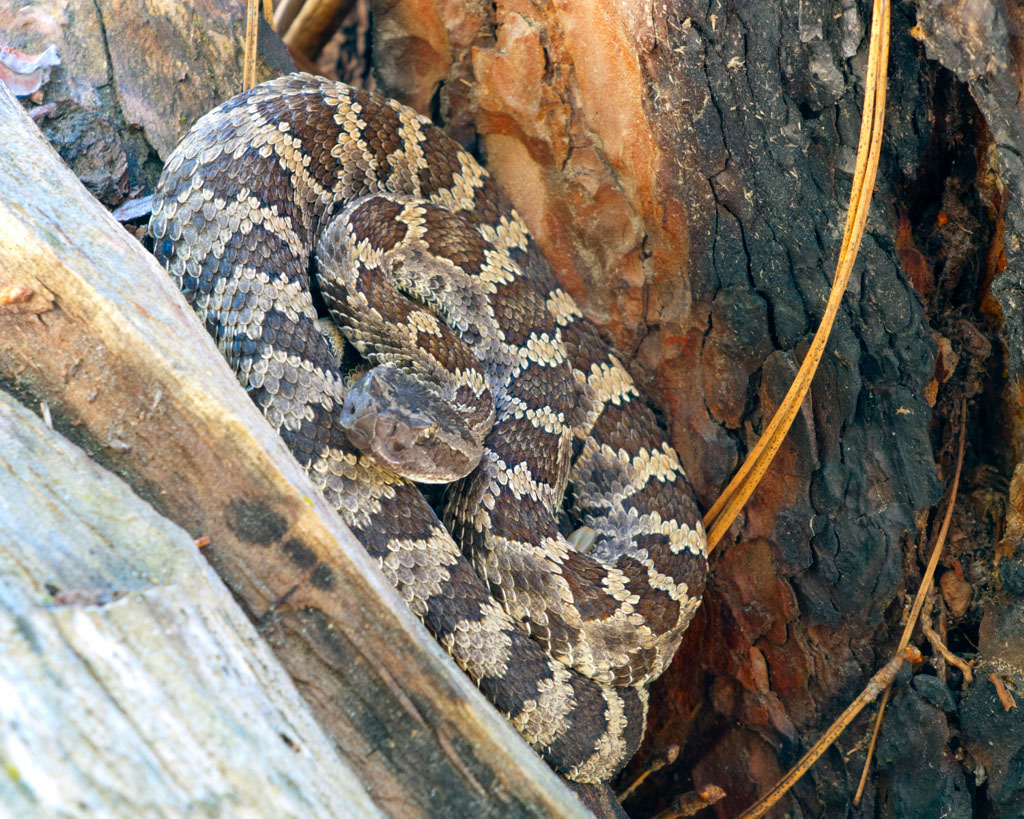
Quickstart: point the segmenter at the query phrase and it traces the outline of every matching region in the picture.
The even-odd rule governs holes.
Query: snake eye
[[[417,431],[417,442],[423,441],[429,439],[438,431],[439,427],[437,423],[431,423],[431,424],[421,427]]]

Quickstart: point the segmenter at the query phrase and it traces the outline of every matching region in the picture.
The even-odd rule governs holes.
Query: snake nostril
[[[351,443],[362,451],[367,451],[371,442],[369,437],[364,430],[357,426],[353,426],[346,430]]]

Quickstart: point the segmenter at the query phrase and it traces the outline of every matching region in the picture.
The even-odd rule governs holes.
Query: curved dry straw
[[[243,92],[251,89],[256,83],[256,63],[258,51],[257,46],[258,24],[260,4],[261,0],[247,0],[247,9],[246,32],[243,65]],[[273,0],[262,0],[262,4],[265,21],[270,25],[273,20]]]
[[[781,445],[802,404],[821,358],[850,277],[862,239],[877,171],[883,130],[889,41],[889,0],[874,0],[865,96],[855,171],[844,235],[837,264],[837,269],[822,321],[793,383],[781,405],[759,441],[716,502],[704,517],[704,527],[709,530],[708,540],[709,552],[716,547],[757,486]]]

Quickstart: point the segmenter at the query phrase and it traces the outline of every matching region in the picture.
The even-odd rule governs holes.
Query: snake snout
[[[357,382],[347,396],[339,417],[339,424],[345,429],[351,443],[363,453],[371,456],[390,471],[413,480],[431,480],[435,478],[433,463],[435,455],[432,449],[431,433],[436,429],[436,424],[423,417],[412,408],[395,401],[394,388],[389,379],[371,371]]]
[[[372,455],[379,446],[380,438],[388,434],[387,425],[382,423],[383,406],[381,402],[379,379],[375,379],[372,372],[362,377],[347,395],[340,414],[339,423],[346,432],[352,444],[365,454]]]
[[[346,432],[351,443],[366,454],[370,452],[373,438],[375,419],[374,414],[359,411],[359,409],[351,407],[346,401],[340,420],[341,425]]]

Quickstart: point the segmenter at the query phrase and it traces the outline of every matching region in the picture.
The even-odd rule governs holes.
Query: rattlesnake
[[[155,250],[264,414],[415,613],[510,722],[556,769],[581,782],[606,780],[630,758],[644,733],[648,684],[665,669],[699,601],[706,574],[706,540],[682,467],[625,370],[557,282],[519,217],[477,161],[423,117],[393,101],[309,75],[289,75],[240,95],[201,118],[169,158],[157,190],[150,228]],[[448,471],[461,475],[480,458],[479,466],[449,491],[445,530],[416,486],[380,465],[391,456],[443,462],[446,445],[465,462]],[[338,368],[338,348],[318,306],[376,368],[351,388]],[[438,451],[430,434],[448,403],[460,408],[471,432],[458,429]],[[581,521],[595,533],[592,549],[577,548],[562,536]],[[314,249],[319,273],[310,291],[309,270]],[[380,402],[397,401],[396,415]],[[379,455],[362,455],[353,442]]]

